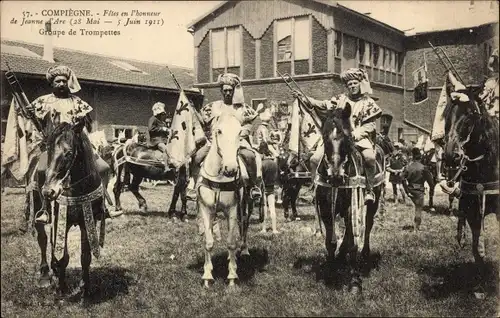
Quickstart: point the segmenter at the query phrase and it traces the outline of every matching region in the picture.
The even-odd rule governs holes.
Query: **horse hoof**
[[[227,292],[230,293],[238,293],[240,291],[240,287],[236,284],[234,279],[230,279],[229,282],[229,284],[227,288]]]
[[[250,254],[248,248],[245,248],[241,250],[240,256],[250,256]]]
[[[430,207],[429,212],[433,212],[432,213],[436,211],[435,208],[431,208]]]
[[[42,288],[49,288],[51,285],[51,281],[50,277],[43,277],[39,279],[37,283],[37,287]]]
[[[120,216],[123,214],[123,210],[119,209],[121,210],[110,211],[108,212],[110,217],[112,218]]]
[[[211,286],[211,281],[209,280],[204,280],[204,287],[205,289],[209,289]]]
[[[361,296],[362,294],[362,287],[360,285],[356,284],[355,284],[351,286],[350,293],[354,296]]]

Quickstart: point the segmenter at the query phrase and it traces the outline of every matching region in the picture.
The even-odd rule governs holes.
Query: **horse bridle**
[[[77,147],[73,144],[73,149],[75,149],[72,158],[71,163],[67,169],[66,173],[60,181],[64,190],[68,190],[69,189],[73,186],[85,180],[93,174],[91,173],[90,173],[86,176],[73,183],[68,184],[68,182],[70,175],[71,170],[75,164],[78,153]]]
[[[450,180],[447,181],[452,182],[456,182],[462,173],[463,172],[467,171],[467,168],[468,169],[466,164],[469,162],[475,162],[483,159],[485,155],[486,154],[482,154],[475,158],[470,158],[465,152],[464,146],[470,141],[470,139],[471,135],[474,130],[475,126],[475,123],[470,130],[468,134],[466,139],[463,141],[458,141],[459,146],[459,150],[457,154],[459,155],[460,160],[459,167],[454,177]]]

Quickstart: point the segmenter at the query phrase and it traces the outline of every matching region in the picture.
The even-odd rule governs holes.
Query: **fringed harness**
[[[87,236],[92,253],[97,258],[99,258],[100,254],[99,246],[103,248],[105,235],[105,202],[103,198],[103,188],[101,182],[96,189],[87,194],[79,196],[68,196],[60,195],[56,201],[59,207],[58,214],[55,205],[52,210],[52,215],[53,253],[57,260],[61,259],[64,255],[66,228],[67,224],[68,210],[81,209],[83,217]],[[99,238],[98,236],[92,208],[92,203],[98,199],[102,199],[102,209]]]
[[[320,174],[318,170],[314,181],[317,186],[332,189],[332,209],[331,207],[333,233],[335,233],[335,211],[338,189],[352,189],[351,202],[352,231],[354,236],[354,239],[358,246],[362,247],[364,243],[366,210],[364,202],[364,193],[363,189],[366,188],[366,178],[359,172],[360,168],[356,159],[355,156],[362,156],[357,151],[348,155],[342,164],[341,164],[343,168],[350,158],[354,168],[355,175],[350,177],[344,177],[343,183],[335,184],[329,182],[328,178]],[[385,157],[384,157],[381,165],[377,160],[376,162],[379,171],[374,178],[373,187],[376,187],[380,185],[384,182],[385,162]],[[316,212],[318,216],[320,231],[321,229],[321,218],[319,214],[319,203],[316,199],[315,206]],[[336,243],[336,236],[332,235],[332,243]],[[316,186],[315,193],[315,198],[316,196],[317,188]]]

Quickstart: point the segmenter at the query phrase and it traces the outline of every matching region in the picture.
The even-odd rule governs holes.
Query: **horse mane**
[[[487,151],[490,156],[496,163],[499,152],[498,144],[499,132],[498,121],[491,117],[487,111],[485,103],[482,101],[474,88],[469,87],[465,90],[460,90],[459,93],[465,93],[469,98],[469,102],[449,102],[446,106],[443,112],[442,117],[447,125],[452,118],[454,107],[460,107],[459,103],[468,103],[466,107],[479,110],[479,112],[474,111],[472,112],[463,112],[459,114],[459,119],[457,119],[457,130],[461,130],[464,125],[470,125],[470,121],[460,119],[465,119],[472,118],[476,126],[481,128],[480,139],[486,140],[485,144],[489,151]]]
[[[326,120],[322,123],[321,132],[324,143],[325,150],[325,154],[329,154],[333,151],[331,143],[325,141],[328,141],[330,135],[336,127],[344,136],[344,141],[342,144],[342,149],[345,153],[349,153],[354,146],[354,141],[351,135],[351,126],[349,120],[343,120],[343,109],[338,109],[332,112],[331,112],[329,116],[326,116]]]
[[[81,152],[84,151],[91,154],[90,160],[84,160],[86,158],[81,158],[82,160],[77,160],[85,164],[85,168],[89,171],[96,171],[95,161],[93,157],[93,147],[89,137],[86,133],[83,133],[74,129],[72,124],[64,122],[57,125],[47,137],[47,144],[49,151],[53,151],[55,143],[57,137],[64,135],[69,144],[75,145],[77,151]]]

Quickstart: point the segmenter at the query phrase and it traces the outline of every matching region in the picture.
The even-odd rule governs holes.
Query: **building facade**
[[[2,54],[1,69],[2,73],[1,94],[2,137],[5,133],[5,128],[12,99],[12,93],[4,74],[8,70],[7,63],[18,79],[30,102],[39,96],[51,93],[51,89],[45,78],[45,74],[48,68],[54,65],[63,64],[68,66],[74,70],[81,85],[81,90],[76,94],[91,105],[94,109],[94,129],[104,130],[106,138],[110,141],[117,137],[119,132],[124,130],[126,137],[130,138],[137,132],[147,132],[148,119],[152,116],[151,106],[157,102],[163,102],[170,117],[172,117],[179,97],[179,91],[166,70],[164,65],[100,55],[66,49],[54,48],[51,62],[44,59],[47,48],[43,46],[23,42],[2,40]],[[203,102],[203,96],[198,89],[193,89],[194,77],[191,69],[176,67],[170,67],[188,96],[199,107]]]
[[[469,82],[475,82],[483,76],[484,64],[488,61],[483,47],[488,35],[472,41],[473,35],[469,34],[468,38],[449,38],[448,34],[420,35],[408,36],[404,32],[333,1],[319,0],[309,1],[294,0],[270,1],[224,1],[213,10],[192,22],[188,29],[194,38],[196,87],[203,89],[207,103],[221,98],[216,82],[218,75],[225,72],[233,72],[241,77],[245,95],[245,101],[255,107],[260,102],[271,104],[286,101],[290,106],[294,99],[279,74],[290,73],[305,93],[317,99],[328,99],[344,90],[339,74],[350,67],[359,67],[367,70],[377,102],[392,123],[389,135],[393,140],[400,138],[416,141],[419,134],[428,132],[439,93],[442,69],[429,47],[428,38],[435,36],[449,40],[433,40],[435,46],[442,46],[452,60],[459,59],[465,63],[474,59],[464,70],[464,75],[473,74]],[[429,101],[419,109],[412,108],[413,82],[412,73],[419,63],[423,62],[422,51],[425,51],[431,79]],[[474,45],[474,58],[470,54],[470,45]]]

